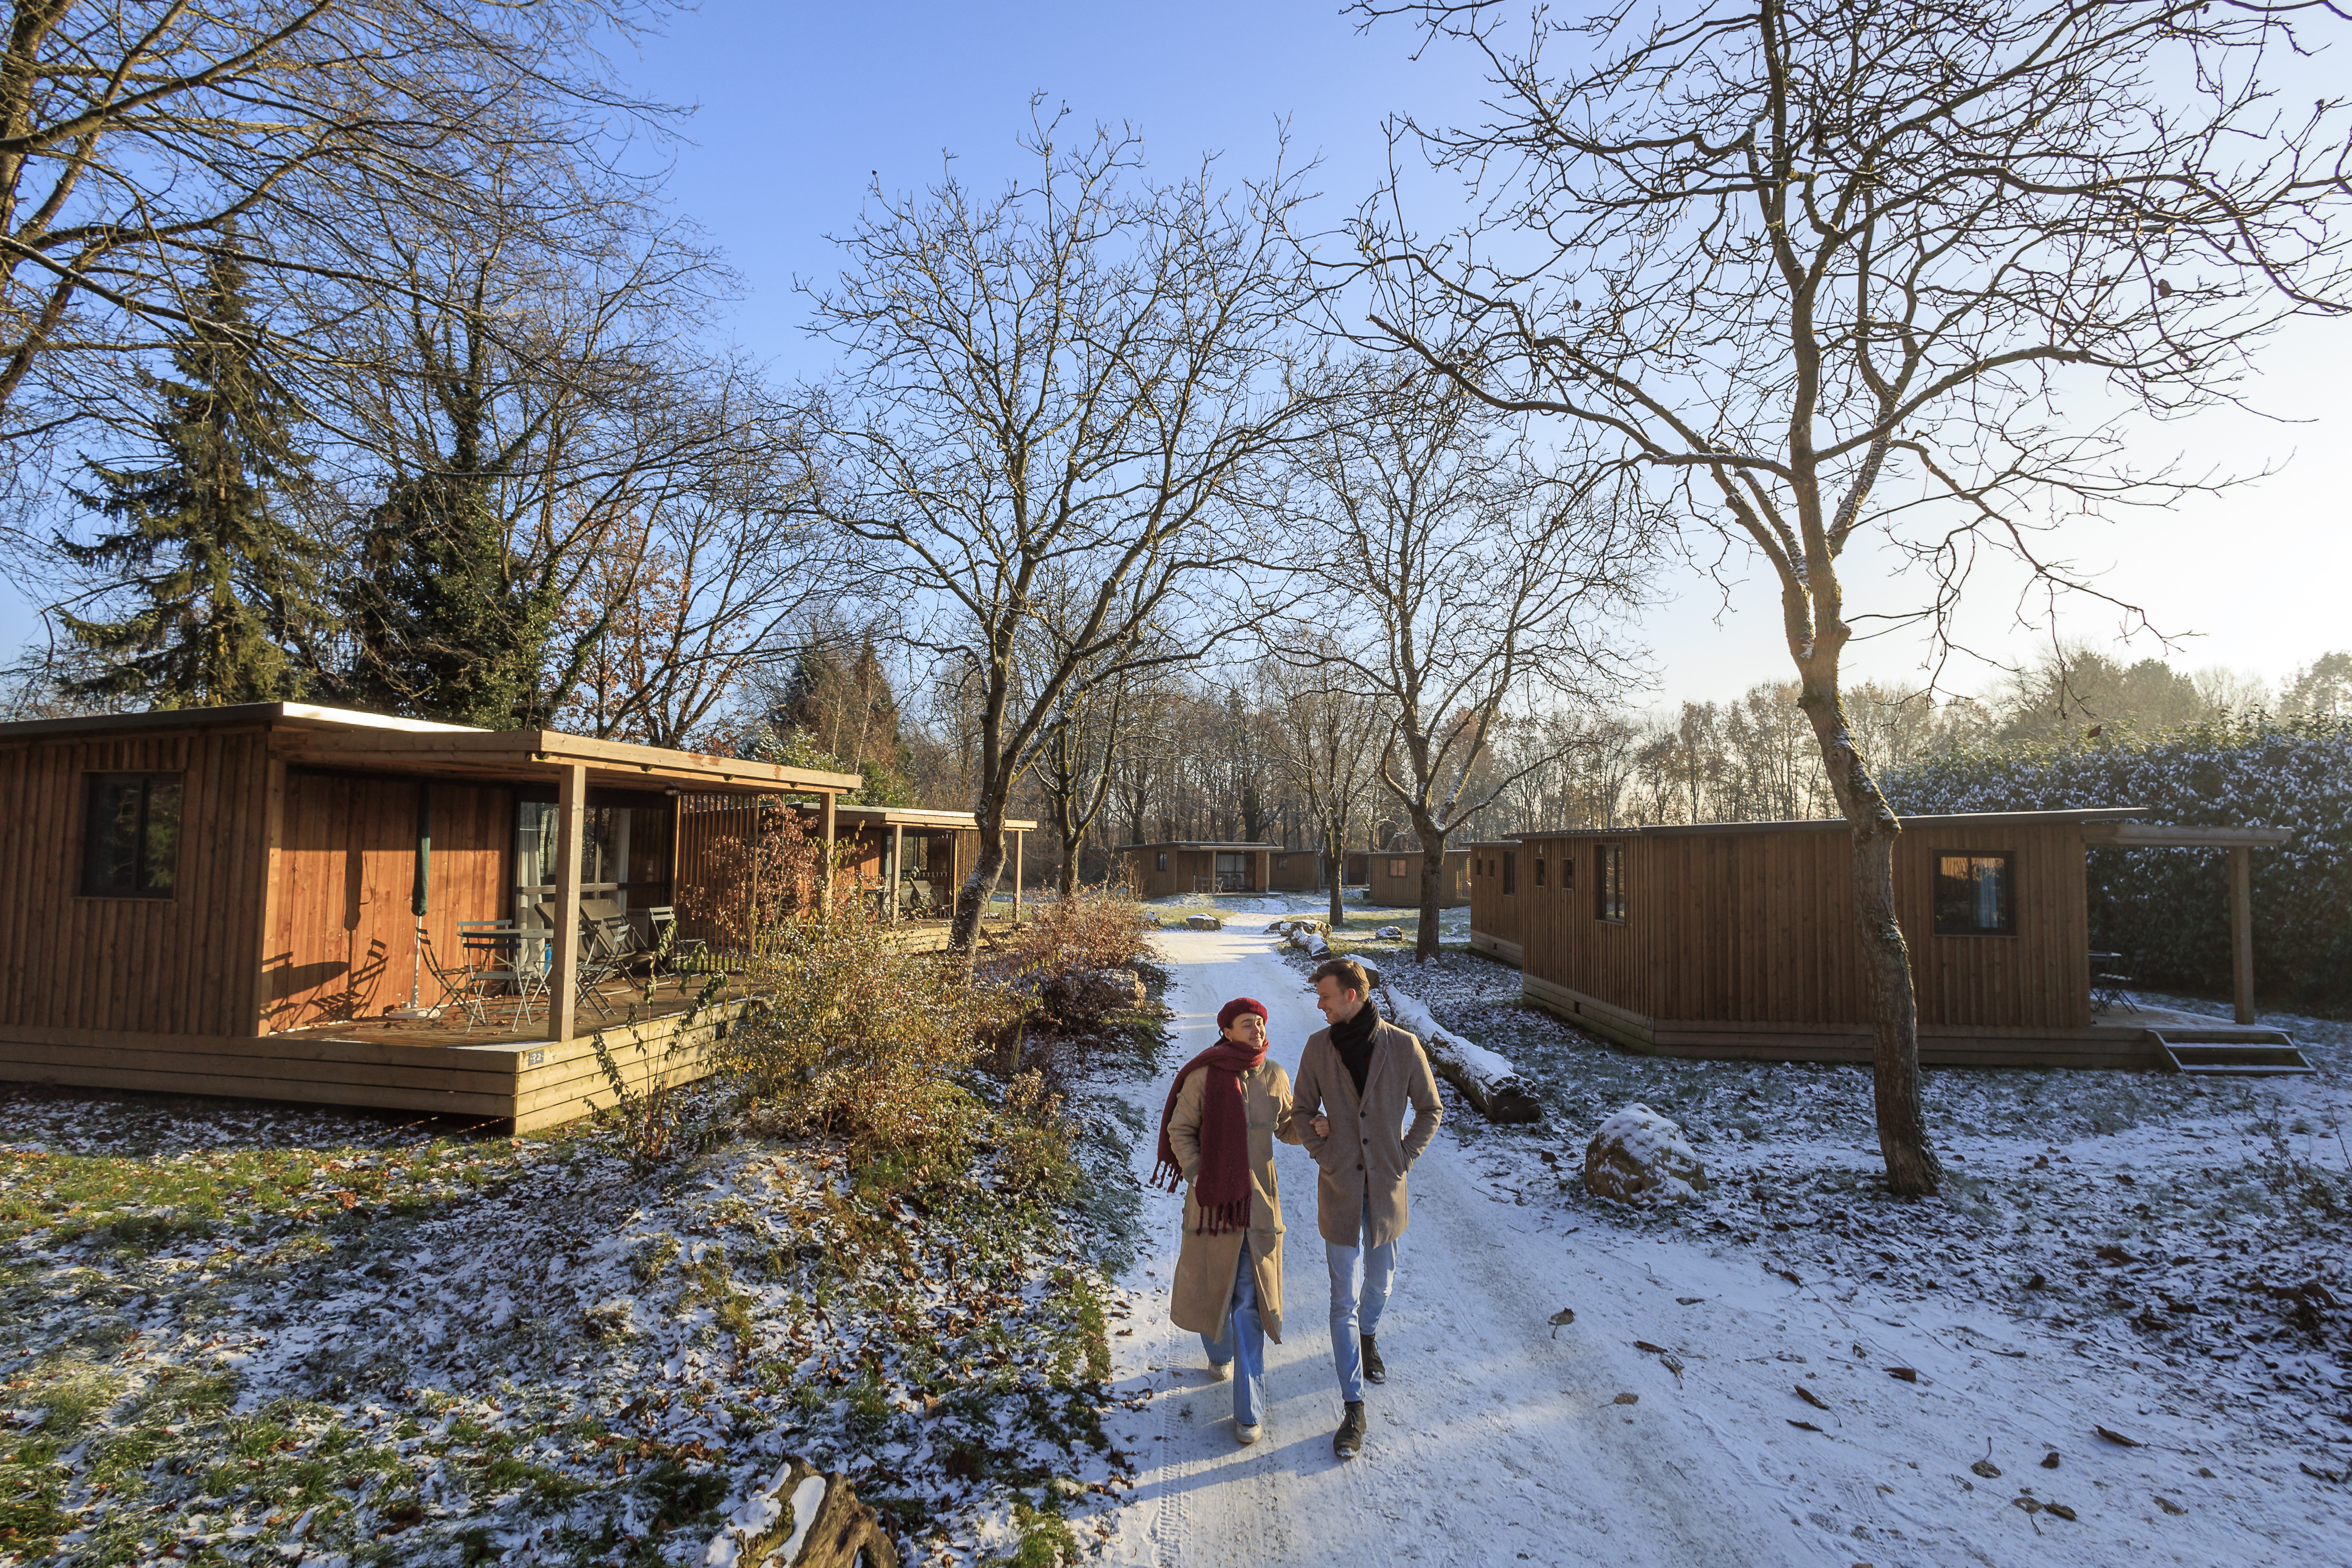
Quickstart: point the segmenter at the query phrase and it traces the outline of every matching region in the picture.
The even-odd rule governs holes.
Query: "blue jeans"
[[[1217,1366],[1234,1362],[1233,1379],[1234,1418],[1238,1426],[1250,1426],[1259,1425],[1264,1375],[1264,1332],[1257,1300],[1252,1248],[1245,1236],[1240,1251],[1225,1332],[1222,1339],[1201,1336],[1209,1361]]]
[[[1398,1245],[1396,1239],[1374,1247],[1362,1245],[1370,1231],[1369,1196],[1367,1193],[1356,1245],[1325,1244],[1330,1284],[1329,1321],[1334,1361],[1343,1401],[1352,1403],[1363,1398],[1360,1334],[1375,1335],[1395,1279]]]

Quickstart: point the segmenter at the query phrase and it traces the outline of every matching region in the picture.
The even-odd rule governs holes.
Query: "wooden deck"
[[[1918,1054],[1924,1067],[2164,1070],[2169,1066],[2148,1030],[2168,1026],[2191,1026],[2204,1037],[2268,1038],[2272,1031],[2159,1008],[2144,1007],[2098,1015],[2087,1028],[1921,1026]],[[1581,1028],[1642,1054],[1696,1058],[1869,1064],[1874,1040],[1866,1025],[1727,1023],[1644,1018],[1567,988],[1524,975],[1524,999]]]
[[[442,1020],[368,1019],[253,1037],[92,1036],[89,1031],[14,1028],[0,1032],[0,1079],[80,1087],[223,1096],[411,1110],[503,1124],[518,1133],[572,1120],[614,1099],[594,1053],[597,1033],[633,1088],[661,1073],[683,1082],[709,1072],[709,1050],[743,1011],[741,1000],[725,995],[694,1013],[701,982],[689,979],[686,990],[665,981],[648,1012],[639,993],[609,993],[610,1020],[585,1006],[582,1035],[562,1043],[544,1039],[544,1020],[467,1030]]]

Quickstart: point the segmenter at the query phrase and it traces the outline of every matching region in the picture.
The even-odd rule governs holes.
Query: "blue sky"
[[[1471,60],[1441,46],[1416,62],[1411,32],[1390,22],[1365,35],[1328,0],[1222,4],[792,5],[709,0],[621,68],[644,94],[696,107],[677,155],[672,197],[724,251],[750,290],[734,319],[716,325],[785,376],[822,373],[827,354],[799,330],[806,310],[793,282],[835,268],[828,236],[851,227],[870,179],[901,191],[935,180],[949,152],[965,182],[988,188],[1021,169],[1014,139],[1026,126],[1033,91],[1069,106],[1078,121],[1129,121],[1148,137],[1157,167],[1171,175],[1211,151],[1235,179],[1269,168],[1280,120],[1288,120],[1295,154],[1322,158],[1312,183],[1335,219],[1378,182],[1385,158],[1381,116],[1401,109],[1434,120],[1469,118],[1481,90]],[[2272,346],[2252,397],[2291,425],[2235,414],[2205,416],[2153,432],[2141,457],[2150,466],[2179,453],[2192,469],[2284,468],[2275,479],[2167,514],[2075,527],[2065,552],[2106,573],[2105,586],[2145,605],[2168,630],[2200,634],[2173,658],[2189,668],[2220,664],[2275,678],[2332,648],[2352,647],[2352,613],[2343,601],[2352,549],[2352,323],[2305,326]],[[1639,630],[1660,671],[1659,699],[1731,696],[1758,679],[1788,678],[1774,595],[1751,573],[1725,605],[1710,584],[1685,574]],[[2020,583],[1991,569],[1971,593],[1966,626],[1976,642],[2016,656],[2036,640],[2010,623]],[[1857,672],[1903,681],[1919,664],[1919,644],[1893,637],[1855,650]],[[1917,596],[1885,584],[1883,564],[1853,562],[1857,608],[1895,607]],[[2070,633],[2105,642],[2115,620],[2086,604],[2064,622]],[[21,608],[0,612],[0,635],[32,630]],[[1984,676],[1959,670],[1958,689],[1973,689]]]

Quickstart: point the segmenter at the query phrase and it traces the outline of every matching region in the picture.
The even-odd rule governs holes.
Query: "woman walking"
[[[1186,1187],[1181,1244],[1170,1307],[1173,1323],[1201,1334],[1213,1376],[1233,1379],[1234,1433],[1242,1446],[1255,1442],[1261,1432],[1265,1342],[1281,1340],[1283,1224],[1271,1145],[1276,1139],[1297,1144],[1302,1138],[1293,1126],[1291,1085],[1283,1067],[1266,1058],[1266,1008],[1251,998],[1226,1003],[1217,1016],[1223,1037],[1180,1069],[1164,1107],[1153,1181],[1171,1192]]]

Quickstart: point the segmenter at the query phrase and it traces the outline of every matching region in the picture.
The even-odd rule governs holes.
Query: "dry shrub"
[[[1079,1128],[1064,1111],[1064,1097],[1053,1090],[1044,1074],[1031,1069],[1016,1075],[1008,1085],[997,1122],[999,1177],[1009,1189],[1055,1202],[1068,1195],[1077,1173],[1073,1152]]]
[[[799,815],[777,800],[762,796],[741,801],[700,795],[690,800],[683,832],[705,839],[708,848],[697,860],[690,881],[682,875],[677,899],[681,931],[704,942],[718,953],[740,958],[754,954],[815,913],[826,859],[824,841],[808,834]]]
[[[944,955],[908,953],[857,900],[845,900],[832,918],[806,916],[761,935],[740,982],[756,1004],[719,1047],[749,1121],[783,1135],[838,1138],[860,1159],[882,1154],[949,1159],[969,1136],[973,1100],[955,1081],[993,1042],[1017,1026],[1021,1005],[1002,990],[975,983]]]
[[[1143,909],[1129,894],[1103,886],[1083,887],[1068,897],[1036,902],[1014,949],[1029,971],[1045,977],[1129,966],[1146,958],[1150,953]]]

